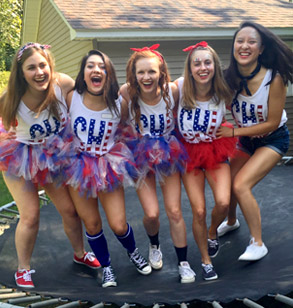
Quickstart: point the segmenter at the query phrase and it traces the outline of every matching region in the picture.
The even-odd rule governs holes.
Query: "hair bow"
[[[21,48],[18,53],[17,58],[18,63],[21,59],[24,51],[29,48],[35,47],[43,49],[43,50],[51,48],[51,46],[49,45],[42,45],[38,43],[28,42],[30,43],[28,43],[21,47]]]
[[[185,52],[192,51],[195,49],[199,47],[207,47],[208,45],[209,44],[205,41],[202,41],[194,45],[192,45],[182,50]]]
[[[129,48],[132,50],[138,52],[146,51],[150,51],[156,55],[157,56],[158,56],[161,61],[162,62],[163,62],[163,58],[160,53],[155,50],[161,45],[159,44],[155,44],[149,47],[137,48]]]

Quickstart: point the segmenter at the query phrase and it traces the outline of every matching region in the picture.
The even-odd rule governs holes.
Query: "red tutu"
[[[226,138],[216,139],[211,142],[202,142],[195,144],[189,143],[183,140],[184,145],[189,157],[187,164],[187,172],[190,172],[196,168],[200,168],[208,170],[211,169],[216,169],[219,163],[225,162],[229,157],[233,157],[236,148],[237,138]]]

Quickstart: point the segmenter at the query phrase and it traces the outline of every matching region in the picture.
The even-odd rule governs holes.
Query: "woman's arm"
[[[129,115],[128,106],[128,102],[123,98],[122,97],[121,108],[121,118],[120,122],[123,126],[126,125]]]
[[[58,73],[56,74],[57,78],[58,84],[60,87],[64,96],[65,97],[66,97],[68,93],[72,90],[73,90],[75,83],[73,79],[68,75],[63,73]]]
[[[119,93],[127,103],[128,102],[130,101],[130,97],[128,91],[128,84],[127,83],[123,84],[120,88]]]
[[[170,85],[171,85],[172,95],[174,99],[175,105],[174,110],[177,110],[178,109],[179,97],[179,91],[177,83],[173,82],[171,82]]]
[[[70,91],[67,95],[66,98],[66,103],[68,108],[68,112],[70,109],[72,98],[74,91]]]

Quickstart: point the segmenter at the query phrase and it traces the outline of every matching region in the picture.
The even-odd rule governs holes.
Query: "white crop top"
[[[212,99],[205,102],[201,102],[197,101],[197,106],[191,109],[187,109],[183,107],[183,86],[184,78],[182,77],[178,79],[179,95],[178,119],[178,126],[179,130],[185,141],[191,143],[208,142],[212,142],[216,137],[216,132],[221,124],[226,112],[226,107],[224,101],[220,101],[217,105]]]
[[[249,127],[266,121],[268,114],[268,99],[269,95],[270,85],[266,85],[271,78],[272,74],[272,70],[267,70],[264,78],[260,86],[256,92],[251,96],[246,96],[239,94],[237,98],[233,100],[232,104],[231,109],[232,114],[238,127]],[[284,109],[283,111],[279,127],[283,126],[287,120],[286,112]]]
[[[163,98],[155,105],[149,105],[145,103],[139,98],[138,102],[140,107],[141,114],[140,121],[142,129],[141,132],[138,126],[139,125],[135,125],[134,117],[131,111],[131,103],[130,101],[129,108],[130,122],[141,135],[147,135],[151,137],[167,136],[171,133],[175,126],[174,119],[172,111],[175,105],[174,98],[173,98],[171,86],[169,84],[169,94],[171,102],[171,106],[168,110],[167,105]]]
[[[20,102],[17,113],[16,120],[16,129],[10,129],[16,131],[16,140],[22,143],[31,144],[38,144],[42,143],[52,134],[58,134],[64,127],[68,117],[67,114],[67,106],[60,87],[56,85],[55,88],[55,94],[57,98],[61,103],[58,104],[60,117],[61,122],[52,115],[49,116],[49,111],[50,110],[46,109],[41,112],[38,117],[36,112],[32,111],[27,107],[23,101]]]
[[[80,141],[80,150],[85,151],[93,155],[102,155],[108,152],[114,144],[114,138],[120,119],[113,111],[113,115],[108,107],[100,111],[89,110],[83,103],[83,95],[81,95],[76,91],[74,91],[72,98],[69,114],[70,114],[72,129]],[[115,101],[120,114],[122,97],[120,97]]]

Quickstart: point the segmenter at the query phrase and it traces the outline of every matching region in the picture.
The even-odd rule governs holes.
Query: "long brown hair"
[[[194,79],[191,72],[190,65],[192,60],[192,56],[195,51],[200,50],[206,50],[210,52],[213,58],[215,71],[214,76],[212,80],[212,85],[210,90],[209,95],[212,96],[216,104],[219,104],[221,100],[225,101],[226,105],[231,105],[232,95],[231,91],[225,81],[223,74],[219,57],[213,48],[208,45],[207,47],[200,46],[192,50],[188,55],[185,61],[184,77],[183,90],[183,99],[184,107],[188,109],[195,108],[196,104],[195,96],[196,94],[196,89],[194,83]]]
[[[54,60],[49,50],[42,48],[42,45],[35,43],[29,43],[20,48],[13,58],[12,66],[7,88],[7,89],[2,95],[0,99],[0,113],[4,127],[8,130],[11,126],[15,126],[15,121],[19,104],[27,89],[28,85],[24,77],[22,66],[25,61],[36,52],[40,53],[47,61],[51,72],[51,79],[46,90],[46,97],[34,111],[38,114],[48,107],[49,111],[49,114],[53,114],[60,121],[59,109],[58,106],[59,102],[55,94],[54,83],[55,78],[54,69]]]
[[[134,52],[129,59],[127,64],[126,71],[126,77],[128,86],[128,90],[131,102],[131,111],[134,116],[135,124],[140,126],[140,120],[141,114],[140,107],[138,103],[138,100],[140,96],[140,88],[136,78],[136,64],[139,59],[146,58],[156,58],[159,64],[160,76],[159,81],[159,85],[162,95],[163,99],[166,103],[167,109],[171,108],[171,102],[169,92],[169,88],[168,84],[171,79],[168,70],[167,64],[162,55],[158,51],[157,53],[162,57],[160,57],[149,50]]]
[[[106,72],[106,80],[105,85],[103,91],[103,97],[107,105],[111,112],[114,111],[117,116],[119,116],[119,111],[115,101],[118,97],[119,86],[116,75],[115,69],[113,64],[109,57],[105,54],[98,50],[91,50],[81,59],[80,69],[78,74],[76,78],[74,90],[75,88],[80,95],[88,88],[84,80],[84,71],[88,58],[93,55],[97,55],[101,57],[104,63]]]

